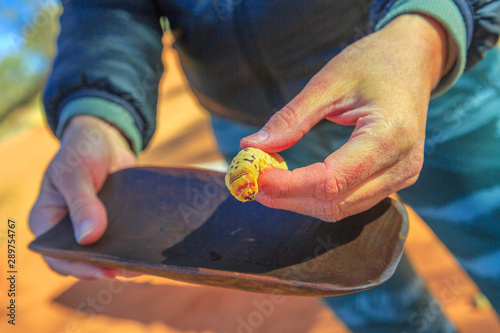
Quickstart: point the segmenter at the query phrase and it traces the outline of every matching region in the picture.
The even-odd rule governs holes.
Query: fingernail
[[[93,231],[93,225],[94,223],[90,220],[85,220],[77,227],[75,233],[75,237],[78,243],[81,243],[85,238],[87,236]]]
[[[256,133],[251,135],[246,138],[247,141],[256,142],[260,142],[264,141],[268,138],[269,134],[266,130],[261,130]]]

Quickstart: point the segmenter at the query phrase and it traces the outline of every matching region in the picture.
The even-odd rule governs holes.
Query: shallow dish
[[[408,230],[408,219],[403,205],[388,197],[370,210],[335,223],[329,223],[310,217],[286,211],[267,208],[256,202],[241,203],[231,196],[224,183],[224,174],[200,169],[162,168],[137,167],[119,171],[109,176],[99,195],[107,209],[109,225],[102,238],[95,245],[79,246],[74,239],[72,226],[68,216],[53,228],[30,243],[30,249],[45,255],[129,270],[191,283],[231,288],[255,292],[289,295],[318,296],[342,295],[374,287],[386,281],[393,273],[401,257]]]

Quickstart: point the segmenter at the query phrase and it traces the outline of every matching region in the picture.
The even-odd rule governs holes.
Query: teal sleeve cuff
[[[55,135],[60,139],[64,130],[65,126],[72,117],[78,115],[90,115],[98,117],[105,120],[119,129],[129,141],[132,149],[137,156],[142,151],[142,138],[136,126],[132,117],[125,109],[118,105],[104,99],[93,97],[82,97],[74,100],[65,105],[60,114]]]
[[[377,23],[375,30],[380,30],[393,19],[402,14],[415,13],[425,14],[440,22],[447,31],[452,40],[449,40],[448,43],[455,43],[458,50],[457,60],[451,70],[440,81],[438,85],[431,94],[433,98],[443,93],[453,86],[456,81],[460,78],[465,69],[467,57],[467,39],[466,28],[464,20],[459,9],[452,0],[397,0],[384,18]]]

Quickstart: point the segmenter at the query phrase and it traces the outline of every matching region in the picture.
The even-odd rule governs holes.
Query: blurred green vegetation
[[[34,10],[30,21],[26,21],[26,16],[16,15],[16,8],[9,8],[9,10],[0,11],[0,20],[18,20],[7,27],[16,27],[15,23],[21,28],[9,31],[3,37],[3,50],[7,50],[0,59],[0,106],[0,122],[2,122],[17,108],[32,101],[38,95],[48,71],[55,52],[55,39],[59,30],[58,19],[61,12],[61,7],[56,1],[16,0],[23,3],[24,9],[28,8]]]

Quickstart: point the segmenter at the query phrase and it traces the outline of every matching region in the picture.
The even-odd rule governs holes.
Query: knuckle
[[[46,171],[45,175],[48,181],[59,191],[65,187],[67,182],[68,178],[73,176],[75,169],[70,167],[63,163],[58,160],[54,159],[49,165]]]
[[[409,163],[407,168],[406,177],[407,178],[409,179],[417,177],[417,179],[419,175],[422,170],[424,159],[423,152],[418,151],[420,152],[412,154],[409,158]]]
[[[388,131],[387,131],[380,134],[373,138],[372,143],[372,150],[375,154],[375,156],[382,157],[387,163],[391,163],[397,160],[400,155],[400,143],[398,140],[397,135]],[[407,150],[404,147],[403,150]]]
[[[46,177],[51,181],[53,181],[60,178],[61,174],[59,170],[61,169],[61,162],[58,153],[52,160],[49,164],[45,172]]]
[[[330,201],[334,199],[343,191],[347,188],[348,184],[347,177],[343,177],[343,175],[337,172],[334,176],[331,172],[328,176],[324,182],[319,185],[316,191],[318,197],[324,200]]]
[[[289,105],[283,107],[280,111],[274,114],[273,117],[274,118],[282,125],[289,127],[294,126],[297,122],[297,115],[294,109],[293,110]]]
[[[422,171],[423,163],[423,159],[424,158],[420,159],[414,163],[411,164],[413,165],[409,168],[410,174],[410,178],[417,177],[418,177],[421,171]]]
[[[414,185],[418,179],[418,174],[417,176],[409,178],[404,184],[403,187],[404,188]]]
[[[419,142],[421,137],[421,133],[419,133],[419,127],[414,124],[418,124],[418,120],[414,119],[410,119],[405,117],[401,117],[393,119],[392,124],[392,136],[394,141],[398,144],[400,152],[405,152],[409,151],[415,147]]]
[[[387,155],[392,153],[394,158],[398,158],[401,154],[405,154],[415,148],[421,137],[417,127],[410,121],[402,117],[392,116],[394,117],[382,118],[380,120],[380,126],[378,127],[376,132],[368,133],[371,137],[373,144],[373,148],[377,153]]]
[[[37,203],[35,203],[31,210],[29,214],[28,223],[30,230],[34,231],[39,222],[39,208]]]
[[[320,206],[320,210],[321,210],[318,215],[322,217],[320,218],[326,222],[336,222],[344,218],[344,215],[340,206],[337,201],[329,201],[324,204],[325,205]]]
[[[423,154],[414,154],[408,157],[408,162],[403,165],[399,168],[399,173],[401,176],[397,190],[403,189],[413,185],[416,183],[422,170],[423,164]]]
[[[84,215],[87,212],[92,211],[93,207],[97,206],[98,203],[94,200],[89,200],[89,198],[83,197],[78,197],[67,200],[68,209],[69,207],[70,216],[72,219],[76,217]]]

